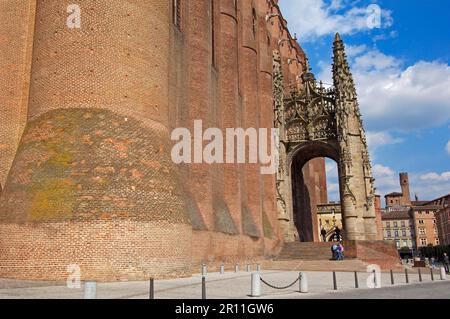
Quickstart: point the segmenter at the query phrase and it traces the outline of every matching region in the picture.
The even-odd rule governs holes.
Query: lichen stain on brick
[[[51,179],[40,185],[36,189],[32,189],[31,200],[31,205],[28,212],[28,220],[32,222],[41,221],[60,221],[71,220],[73,213],[73,208],[75,200],[74,194],[75,190],[75,185],[71,180],[55,179]]]
[[[179,186],[179,177],[168,154],[160,154],[161,150],[170,149],[162,144],[160,136],[131,117],[124,122],[123,117],[110,111],[97,109],[78,109],[62,110],[52,111],[30,121],[23,136],[13,170],[14,180],[5,191],[5,196],[12,200],[2,201],[0,211],[9,211],[2,216],[23,216],[21,209],[11,204],[14,198],[22,198],[25,193],[26,200],[21,200],[23,210],[28,214],[20,219],[29,221],[94,220],[109,220],[125,218],[148,221],[161,220],[179,223],[190,224],[183,193]]]

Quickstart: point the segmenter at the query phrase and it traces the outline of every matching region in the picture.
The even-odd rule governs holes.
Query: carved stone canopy
[[[318,85],[317,84],[312,73],[308,72],[304,75],[304,87],[300,92],[294,91],[289,98],[284,101],[285,107],[284,117],[288,143],[297,143],[307,141],[313,141],[331,139],[335,139],[337,135],[336,106],[334,89],[325,89],[322,84]]]

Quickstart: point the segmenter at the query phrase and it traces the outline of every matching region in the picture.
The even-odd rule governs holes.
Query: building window
[[[387,237],[390,238],[391,238],[391,231],[387,231]]]
[[[386,222],[386,227],[389,228],[390,228],[390,222]]]
[[[424,228],[419,228],[419,235],[426,235],[426,229]]]
[[[182,16],[181,11],[181,1],[183,0],[173,0],[173,22],[176,27],[180,30],[181,30],[181,20]]]
[[[406,230],[403,230],[402,232],[402,236],[404,237],[408,236],[406,234]]]
[[[419,224],[422,225],[426,224],[425,223],[424,220],[419,220]]]
[[[435,241],[436,245],[440,245],[440,241],[437,237]]]
[[[394,226],[395,228],[398,227],[398,222],[394,222]]]
[[[428,243],[426,238],[422,238],[421,241],[421,245],[423,246],[427,246]]]
[[[402,248],[400,246],[400,242],[398,241],[396,241],[396,245],[398,249]]]
[[[399,237],[399,231],[395,231],[395,237]]]
[[[402,221],[401,224],[402,227],[406,227],[406,225],[405,221]]]

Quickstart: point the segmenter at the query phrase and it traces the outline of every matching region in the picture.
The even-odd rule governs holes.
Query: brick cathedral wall
[[[2,0],[0,4],[0,111],[0,189],[5,185],[6,179],[17,149],[20,138],[26,123],[29,86],[29,75],[31,64],[31,56],[34,26],[35,5],[35,1],[11,0]]]
[[[200,164],[173,166],[170,160],[169,134],[174,128],[185,127],[193,131],[193,120],[202,120],[204,129],[211,127],[273,128],[272,77],[272,50],[278,48],[282,54],[286,86],[299,84],[304,54],[296,43],[286,42],[279,49],[278,40],[288,35],[279,17],[267,27],[266,12],[275,8],[265,0],[239,1],[236,9],[232,0],[214,1],[214,12],[209,0],[183,1],[180,31],[172,22],[171,1],[162,0],[140,3],[111,0],[106,4],[91,0],[79,0],[82,11],[82,29],[69,30],[66,26],[66,4],[52,0],[38,2],[27,127],[0,204],[0,272],[7,277],[64,279],[67,264],[79,263],[84,277],[102,280],[141,279],[150,276],[168,277],[188,275],[199,261],[247,262],[276,254],[282,242],[276,207],[274,175],[261,176],[259,165],[216,165]],[[291,58],[299,59],[300,64],[288,63]],[[33,242],[39,243],[39,249],[30,248]],[[21,274],[19,266],[30,271]],[[17,246],[24,248],[17,253]]]
[[[35,277],[41,279],[64,280],[67,276],[67,264],[80,264],[83,279],[95,277],[101,280],[132,279],[148,279],[149,275],[160,277],[190,275],[192,226],[186,208],[186,199],[181,186],[179,172],[170,159],[169,126],[169,46],[170,4],[165,0],[135,3],[116,0],[105,3],[91,0],[78,1],[82,15],[82,29],[69,29],[66,25],[66,4],[56,0],[38,2],[34,43],[28,123],[0,202],[0,272],[3,277],[20,278]]]

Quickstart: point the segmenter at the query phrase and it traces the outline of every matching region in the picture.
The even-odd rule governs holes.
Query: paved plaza
[[[356,299],[373,298],[387,298],[391,299],[404,298],[432,299],[439,298],[450,299],[450,280],[442,281],[438,271],[435,272],[435,281],[431,280],[429,270],[423,270],[423,282],[419,282],[418,272],[409,272],[409,284],[406,283],[406,277],[404,273],[394,273],[395,285],[391,286],[391,278],[389,273],[382,273],[381,278],[382,289],[368,289],[367,284],[369,273],[358,272],[359,289],[355,289],[355,274],[350,272],[336,272],[336,280],[338,291],[334,291],[333,276],[332,272],[307,272],[309,293],[305,294],[299,293],[299,283],[285,290],[274,289],[262,284],[262,299],[268,298],[273,299],[346,298]],[[23,299],[81,299],[84,295],[84,285],[79,289],[70,289],[63,283],[28,282],[0,279],[0,299],[14,298]],[[249,298],[251,287],[251,274],[246,272],[228,273],[223,275],[216,273],[207,274],[207,299],[242,299]],[[201,299],[201,275],[194,275],[193,277],[180,279],[155,281],[155,299]],[[149,282],[118,282],[114,283],[97,283],[97,299],[149,299]],[[298,278],[298,272],[276,271],[262,271],[261,275],[264,280],[274,286],[280,287],[287,286]]]

